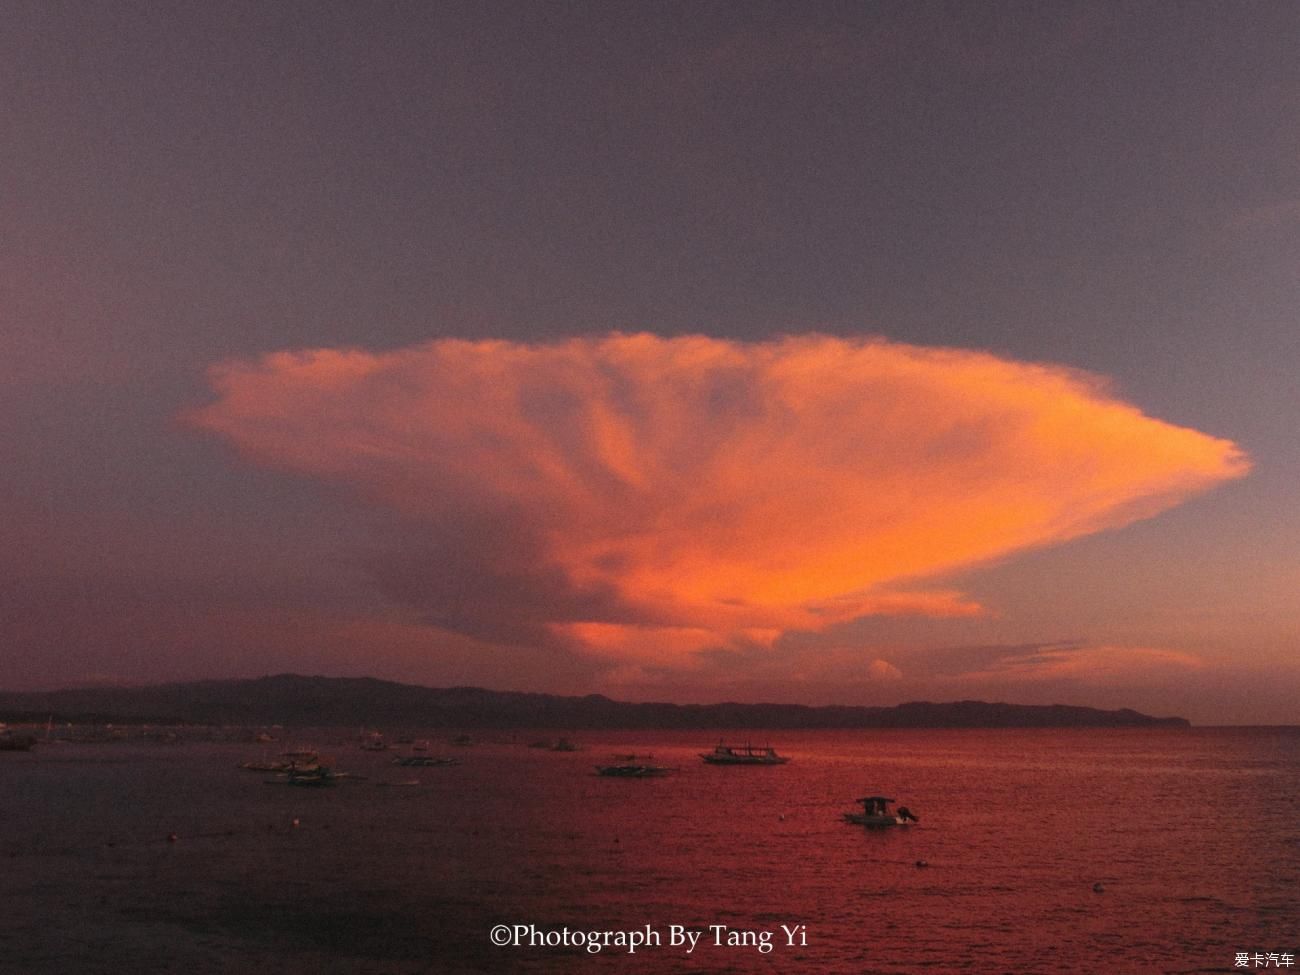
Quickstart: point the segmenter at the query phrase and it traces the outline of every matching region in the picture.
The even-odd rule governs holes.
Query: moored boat
[[[711,753],[702,753],[701,757],[706,763],[720,765],[780,765],[791,761],[788,757],[778,755],[773,747],[746,745],[727,745],[720,742]]]
[[[870,827],[905,826],[920,821],[906,806],[900,806],[895,812],[888,808],[897,800],[881,796],[867,796],[855,801],[864,807],[861,813],[843,813],[844,820],[849,823]]]
[[[460,764],[460,759],[423,755],[395,756],[392,764],[402,767],[434,767]]]
[[[38,741],[34,735],[18,735],[7,731],[0,734],[0,751],[30,751]]]
[[[302,787],[321,787],[337,785],[339,781],[347,777],[346,773],[335,772],[329,767],[321,766],[311,770],[292,770],[286,773],[286,782],[290,785]]]
[[[616,765],[595,766],[598,775],[608,777],[641,778],[666,776],[674,770],[667,767],[636,764],[620,764]]]
[[[241,763],[239,767],[247,771],[284,773],[299,772],[311,772],[320,768],[321,764],[320,758],[317,752],[310,750],[296,750],[282,753],[280,761],[252,761]]]

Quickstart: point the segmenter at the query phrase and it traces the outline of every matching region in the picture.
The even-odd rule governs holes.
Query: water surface
[[[289,788],[235,766],[286,746],[221,742],[54,744],[0,758],[0,971],[19,973],[201,973],[628,972],[1237,972],[1236,953],[1300,953],[1300,729],[775,732],[727,737],[774,745],[793,762],[772,768],[714,767],[699,761],[717,733],[649,732],[569,733],[584,750],[558,753],[525,746],[543,733],[486,735],[462,749],[431,733],[434,750],[463,760],[448,768],[394,768],[389,754],[360,751],[351,732],[321,731],[301,735],[359,777],[326,791]],[[491,944],[490,931],[497,924],[534,926],[540,932],[655,931],[662,943],[636,951]],[[921,817],[915,827],[871,832],[840,820],[857,796],[878,793],[897,798]],[[631,751],[681,770],[663,779],[598,778],[592,766]],[[673,925],[703,933],[693,952],[668,943]],[[773,940],[770,952],[754,945],[765,931]]]

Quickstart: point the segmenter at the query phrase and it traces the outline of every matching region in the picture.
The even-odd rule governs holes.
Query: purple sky
[[[5,229],[0,276],[0,683],[6,689],[304,672],[643,698],[873,703],[969,697],[1124,706],[1229,724],[1300,721],[1300,9],[1296,3],[77,4],[12,2],[0,22],[0,197]],[[1103,377],[1105,390],[1079,393],[1077,451],[1041,453],[1024,439],[1054,409],[1030,362]],[[910,561],[920,541],[857,572],[854,543],[888,551],[891,522],[981,538]],[[791,515],[751,487],[800,468],[841,518],[812,531],[821,494]],[[779,338],[825,335],[814,381],[789,380],[797,356]],[[367,376],[338,381],[327,358],[260,356],[309,349],[353,349]],[[1165,448],[1174,428],[1203,434],[1149,477],[1122,479]],[[1147,414],[1120,450],[1105,434],[1121,406]],[[801,410],[846,376],[847,413]],[[991,530],[995,496],[1040,520]],[[612,332],[657,334],[632,359],[603,339]],[[1213,443],[1234,443],[1252,468],[1212,467]],[[904,381],[880,378],[902,361],[926,365]],[[872,336],[893,352],[854,358]]]

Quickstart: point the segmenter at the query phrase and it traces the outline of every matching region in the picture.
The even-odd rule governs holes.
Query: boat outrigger
[[[897,800],[881,796],[861,797],[855,801],[863,806],[862,813],[843,813],[845,821],[853,824],[871,827],[905,826],[920,820],[906,807],[901,805],[896,811],[890,811],[889,806]]]
[[[705,763],[721,765],[774,765],[785,764],[791,760],[787,757],[778,755],[772,747],[757,747],[749,744],[741,745],[727,745],[720,742],[712,752],[700,754]]]

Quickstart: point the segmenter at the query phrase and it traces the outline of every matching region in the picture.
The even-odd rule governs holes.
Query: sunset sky
[[[1300,723],[1300,47],[1300,3],[1253,3],[112,4],[9,2],[0,13],[0,352],[0,689],[15,690],[300,672],[658,700],[878,704],[963,698],[1135,708],[1210,723]]]

